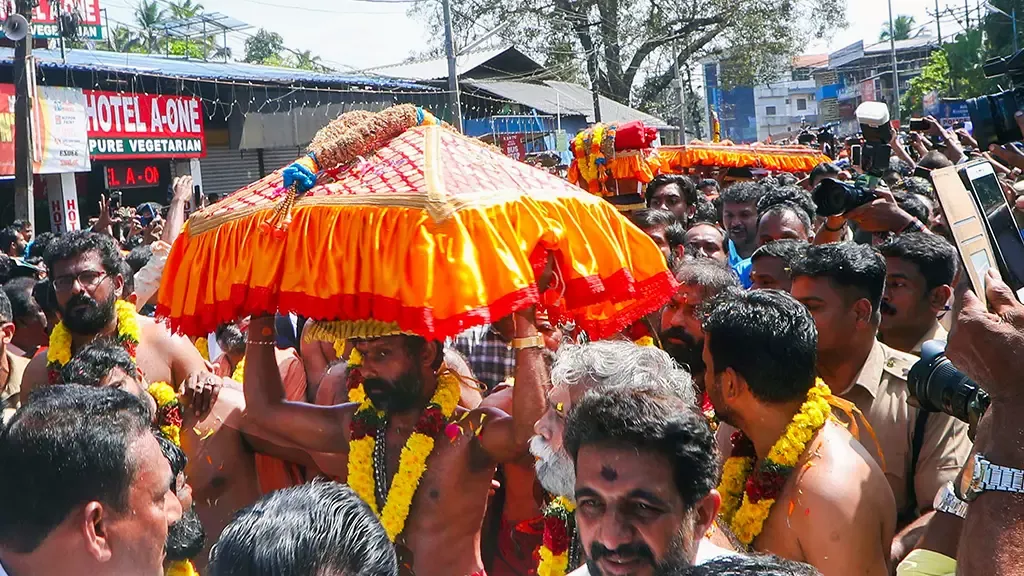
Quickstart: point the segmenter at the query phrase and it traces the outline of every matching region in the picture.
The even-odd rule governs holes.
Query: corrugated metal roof
[[[67,51],[67,63],[63,63],[58,50],[37,49],[32,52],[41,67],[87,71],[91,70],[201,79],[213,79],[287,84],[352,85],[423,90],[431,90],[429,87],[380,76],[318,72],[298,69],[267,66],[237,62],[216,62],[148,54],[135,54],[76,49]],[[13,61],[14,48],[0,48],[0,63],[9,64]]]
[[[908,50],[933,46],[937,46],[938,43],[936,38],[928,36],[918,36],[918,37],[902,40],[895,41],[895,47],[897,52],[904,50]],[[871,54],[882,53],[891,51],[891,46],[889,40],[884,40],[873,43],[864,45],[864,53]]]
[[[447,58],[433,58],[366,69],[366,72],[383,76],[419,81],[440,80],[448,78]],[[484,49],[459,55],[456,59],[457,76],[461,77],[469,72],[486,64],[493,59],[508,53],[529,60],[540,70],[540,65],[514,47],[504,46],[496,48]]]
[[[545,114],[553,115],[558,114],[584,116],[588,122],[594,122],[592,93],[589,88],[576,84],[557,81],[546,81],[542,83],[533,83],[502,81],[464,81],[464,84],[490,92],[502,98],[523,104]],[[660,128],[674,128],[661,119],[601,96],[602,121],[620,123],[635,120],[642,120],[646,125]]]

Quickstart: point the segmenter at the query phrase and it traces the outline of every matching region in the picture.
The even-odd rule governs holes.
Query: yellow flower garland
[[[161,434],[176,446],[181,447],[180,437],[181,423],[180,403],[175,390],[165,382],[155,382],[149,385],[148,390],[158,405],[158,423]],[[198,573],[190,560],[170,562],[164,576],[198,576]]]
[[[754,482],[754,486],[747,482],[754,468],[756,458],[748,455],[735,455],[727,459],[723,468],[723,477],[718,489],[722,497],[720,516],[732,529],[737,538],[748,547],[761,532],[775,502],[776,491],[781,491],[788,475],[799,461],[808,443],[831,416],[831,408],[827,400],[831,393],[828,387],[819,379],[807,394],[807,399],[787,427],[784,433],[772,447],[768,456],[755,473],[773,477],[764,485]],[[753,500],[750,493],[755,490],[761,490]]]
[[[348,484],[369,506],[380,519],[390,540],[394,542],[404,529],[412,501],[426,467],[426,461],[435,446],[434,438],[415,430],[410,436],[400,454],[399,467],[393,479],[391,489],[382,511],[377,509],[373,456],[375,441],[372,433],[349,442]],[[461,393],[460,381],[453,373],[446,371],[439,375],[436,390],[428,405],[438,405],[445,421],[450,420],[456,409]],[[349,390],[349,400],[361,404],[354,418],[366,415],[379,415],[360,384]],[[348,363],[351,377],[353,369],[361,365],[362,360],[358,351],[353,349]]]
[[[245,367],[245,357],[243,356],[236,365],[232,374],[231,379],[239,383],[243,383]]]
[[[72,359],[72,335],[63,322],[59,322],[51,332],[47,353],[47,367],[50,373],[50,383],[58,383],[60,370]],[[136,348],[140,341],[141,335],[141,329],[138,322],[135,307],[131,303],[118,299],[115,303],[115,312],[117,319],[117,337],[120,343],[125,346],[134,361],[136,354]]]
[[[203,359],[208,362],[210,361],[209,354],[209,343],[207,338],[201,337],[195,340],[194,345],[200,354]]]

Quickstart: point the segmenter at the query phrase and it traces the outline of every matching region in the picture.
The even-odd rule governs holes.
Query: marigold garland
[[[180,448],[181,444],[180,439],[181,426],[183,422],[182,418],[181,405],[176,392],[167,382],[154,382],[149,385],[148,391],[158,405],[157,424],[162,436]],[[190,560],[170,562],[164,576],[198,576],[198,573]]]
[[[575,506],[567,497],[559,496],[546,506],[543,512],[544,521],[543,542],[538,551],[539,557],[537,576],[563,576],[568,572],[569,554],[569,545],[571,541],[571,533],[573,517]]]
[[[195,340],[194,345],[200,354],[203,359],[208,362],[210,361],[209,354],[209,343],[207,338],[201,337]]]
[[[47,365],[50,384],[58,383],[60,379],[60,371],[72,358],[72,335],[63,322],[59,322],[52,330],[47,351]],[[137,319],[137,315],[134,305],[122,300],[116,300],[115,305],[115,311],[117,319],[117,339],[125,348],[134,361],[141,334],[141,330]]]
[[[436,444],[434,438],[447,426],[455,412],[461,393],[460,381],[453,373],[444,370],[438,377],[437,388],[401,452],[398,469],[392,481],[392,485],[382,511],[378,511],[373,458],[376,431],[386,416],[375,408],[363,389],[361,374],[358,368],[362,363],[361,355],[354,348],[349,359],[349,400],[361,404],[352,420],[348,469],[348,484],[369,506],[380,519],[390,540],[394,542],[404,529],[413,498],[426,468],[426,462]]]
[[[243,356],[236,365],[233,371],[231,379],[239,383],[243,383],[244,374],[245,368],[245,357]]]
[[[831,393],[828,387],[819,379],[807,394],[807,399],[767,456],[755,469],[756,457],[753,445],[741,431],[734,434],[732,455],[726,461],[723,468],[723,477],[718,489],[722,497],[720,514],[723,521],[728,524],[741,542],[749,546],[761,532],[775,502],[810,441],[831,416],[831,408],[827,399]]]

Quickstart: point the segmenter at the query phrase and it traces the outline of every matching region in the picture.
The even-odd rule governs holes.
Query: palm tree
[[[205,11],[204,5],[197,2],[195,3],[191,0],[179,0],[176,2],[173,1],[169,3],[169,7],[171,15],[174,19],[187,19],[198,15]]]
[[[326,68],[321,62],[321,57],[317,55],[313,55],[309,49],[304,51],[295,53],[295,68],[317,71],[322,71]]]
[[[96,48],[99,50],[106,50],[125,53],[135,51],[140,48],[139,40],[127,27],[121,26],[116,26],[110,30],[108,37],[108,45],[97,44]]]
[[[895,40],[907,40],[913,37],[919,36],[923,30],[919,28],[915,33],[915,18],[912,16],[900,15],[893,21],[892,32]],[[889,22],[886,22],[883,26],[879,37],[880,41],[889,40],[890,34]]]
[[[168,11],[160,6],[157,0],[141,0],[134,13],[136,23],[140,29],[138,35],[141,44],[148,52],[159,52],[165,40],[163,32],[163,25],[168,19]]]

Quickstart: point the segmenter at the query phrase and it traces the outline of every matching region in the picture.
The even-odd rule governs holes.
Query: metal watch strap
[[[968,507],[968,503],[958,498],[955,493],[952,482],[948,482],[938,493],[933,506],[936,511],[951,514],[965,519]]]
[[[1018,493],[1024,493],[1024,471],[1004,466],[996,465],[988,461],[986,461],[982,478],[982,490],[986,491],[991,490]]]

